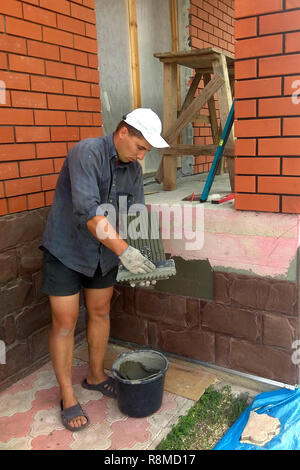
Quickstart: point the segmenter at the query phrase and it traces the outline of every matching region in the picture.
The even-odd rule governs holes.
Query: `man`
[[[140,108],[131,112],[121,121],[112,135],[101,138],[85,139],[74,146],[68,154],[60,173],[56,188],[54,200],[47,222],[41,247],[44,251],[43,280],[42,291],[49,296],[52,314],[52,326],[49,338],[49,347],[53,365],[60,388],[62,421],[68,430],[77,431],[87,426],[89,421],[88,417],[82,409],[75,396],[72,383],[72,373],[74,333],[79,311],[79,294],[83,286],[86,307],[88,312],[87,336],[89,355],[89,371],[81,386],[88,389],[97,390],[110,397],[116,397],[115,383],[112,377],[108,378],[104,371],[104,358],[110,332],[110,303],[113,293],[119,261],[132,273],[147,273],[156,267],[137,250],[126,243],[110,223],[101,205],[110,204],[118,211],[118,198],[126,195],[129,206],[135,203],[144,203],[143,180],[142,169],[139,163],[153,147],[160,148],[169,147],[161,136],[161,120],[151,109]]]

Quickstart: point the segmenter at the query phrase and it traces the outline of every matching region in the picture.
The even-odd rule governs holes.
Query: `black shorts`
[[[73,295],[81,291],[82,286],[83,287],[91,289],[101,289],[115,286],[118,267],[114,267],[109,273],[103,276],[99,265],[93,277],[89,277],[82,274],[67,267],[47,250],[44,247],[43,278],[41,289],[42,292],[48,295],[55,296],[64,296]]]

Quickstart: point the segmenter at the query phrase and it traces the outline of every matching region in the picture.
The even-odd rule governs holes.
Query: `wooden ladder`
[[[157,53],[153,55],[164,64],[164,111],[163,122],[165,140],[170,144],[170,148],[161,149],[162,159],[160,166],[156,174],[156,181],[163,184],[163,190],[175,190],[177,185],[176,181],[177,167],[177,157],[187,155],[214,155],[217,149],[222,131],[225,126],[232,104],[232,94],[234,75],[234,56],[212,47],[203,49],[171,53]],[[177,144],[177,140],[182,131],[189,122],[210,123],[214,145],[201,145],[203,146]],[[179,113],[177,111],[177,102],[176,98],[177,88],[177,65],[188,67],[194,70],[195,74],[190,86],[183,104]],[[234,130],[232,128],[224,154],[227,158],[227,164],[232,192],[234,189]],[[220,117],[220,127],[219,129],[214,97],[215,92],[218,97]],[[199,111],[207,103],[210,116],[200,116]],[[202,77],[205,87],[195,99],[195,95]],[[220,172],[224,173],[224,156],[221,165]]]

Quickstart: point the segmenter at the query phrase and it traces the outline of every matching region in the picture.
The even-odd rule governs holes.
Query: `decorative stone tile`
[[[69,447],[73,450],[105,450],[111,447],[111,441],[110,439],[113,432],[111,428],[107,422],[102,423],[93,425],[77,433],[73,433],[73,441]]]
[[[14,415],[17,413],[24,413],[28,411],[32,408],[32,403],[35,398],[35,392],[36,391],[33,389],[22,391],[12,394],[7,394],[1,397],[0,398],[0,417],[9,417]]]
[[[29,435],[24,437],[11,439],[10,441],[6,443],[4,442],[0,442],[0,450],[31,450],[31,443],[32,439]]]

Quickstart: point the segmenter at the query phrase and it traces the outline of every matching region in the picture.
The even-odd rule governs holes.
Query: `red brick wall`
[[[0,215],[8,214],[37,208],[52,204],[54,189],[59,171],[69,148],[76,142],[83,138],[101,135],[100,95],[97,50],[96,20],[93,0],[1,0],[0,5],[0,79],[6,87],[6,103],[0,102]]]
[[[192,49],[214,47],[234,54],[234,0],[191,0],[190,15],[190,45]],[[204,145],[213,144],[210,125],[202,125],[196,124],[194,127],[194,145]],[[194,173],[201,173],[209,171],[213,156],[199,156],[195,158]],[[201,111],[201,114],[208,115],[208,108],[204,107]],[[204,88],[203,80],[201,80],[199,90]],[[217,114],[219,118],[217,101],[216,102]]]
[[[291,213],[300,213],[300,41],[300,0],[235,0],[236,31],[236,65],[235,69],[236,87],[236,115],[235,132],[237,137],[236,148],[236,209]]]

